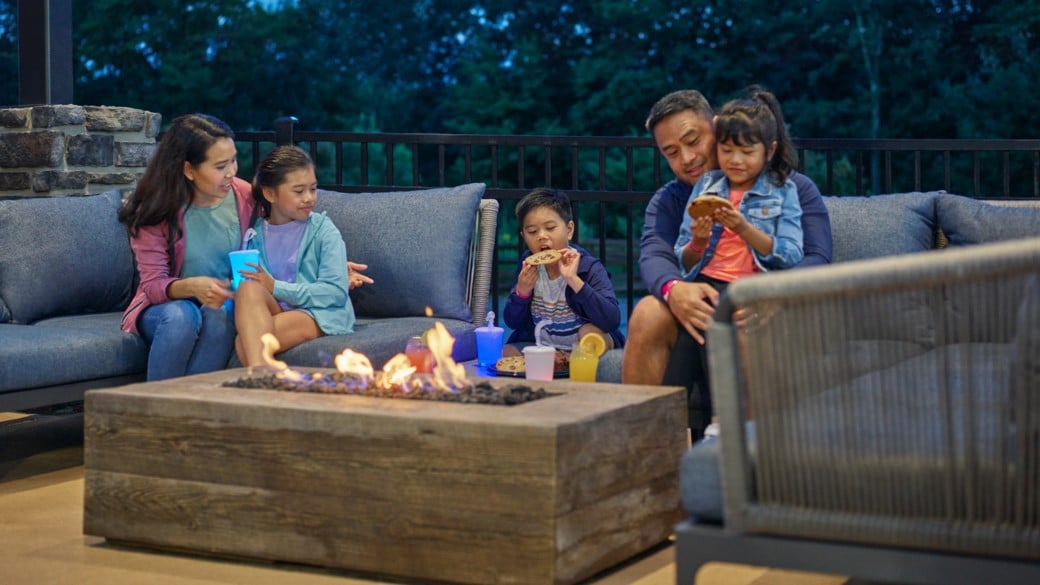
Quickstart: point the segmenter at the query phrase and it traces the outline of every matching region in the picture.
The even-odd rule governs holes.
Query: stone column
[[[134,187],[155,148],[162,115],[142,110],[122,107],[61,105],[43,105],[30,107],[0,108],[0,198],[43,196],[71,196],[93,194],[116,188],[129,190]]]

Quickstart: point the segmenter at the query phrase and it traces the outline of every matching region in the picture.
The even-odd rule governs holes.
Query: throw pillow
[[[0,201],[0,309],[6,305],[6,315],[0,315],[0,320],[26,324],[45,318],[65,315],[120,311],[125,308],[133,291],[135,267],[126,229],[116,218],[122,199],[120,191],[110,191],[99,195],[79,197],[29,198]]]
[[[466,297],[470,244],[473,237],[477,210],[485,188],[484,184],[468,184],[456,187],[381,193],[344,193],[321,190],[315,210],[326,212],[339,228],[346,245],[348,260],[369,265],[365,273],[376,281],[351,291],[351,300],[358,316],[377,317],[425,316],[426,307],[431,307],[433,315],[473,321]]]
[[[870,196],[828,196],[823,198],[829,213],[833,237],[833,262],[838,262],[903,254],[931,250],[934,246],[936,229],[935,220],[935,202],[941,192],[915,192]]]
[[[939,226],[947,238],[951,246],[976,244],[1022,238],[1040,236],[1040,204],[1015,204],[1008,202],[987,202],[959,195],[944,194],[936,201],[936,214]]]

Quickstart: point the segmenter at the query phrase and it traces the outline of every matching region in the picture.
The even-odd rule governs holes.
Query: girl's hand
[[[537,280],[538,270],[536,266],[532,266],[526,263],[522,263],[521,269],[518,275],[517,282],[515,289],[518,294],[525,297],[530,297],[533,292],[534,286]]]
[[[719,208],[714,213],[714,219],[738,235],[742,236],[750,224],[740,212],[733,209],[725,208]]]
[[[368,266],[367,264],[356,263],[348,260],[347,264],[348,268],[349,284],[349,289],[353,289],[361,286],[365,284],[373,284],[374,280],[369,276],[362,274],[362,271],[367,270]]]
[[[692,238],[697,241],[698,244],[704,244],[710,238],[712,227],[714,223],[714,218],[707,216],[696,219],[691,225]]]
[[[241,271],[241,274],[244,280],[256,282],[260,284],[269,292],[273,294],[274,280],[272,276],[264,271],[258,264],[247,262],[246,265],[255,269],[255,271]]]

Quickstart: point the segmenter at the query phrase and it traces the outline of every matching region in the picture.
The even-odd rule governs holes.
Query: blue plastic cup
[[[500,359],[502,354],[504,329],[500,327],[488,327],[477,327],[475,330],[478,360],[481,366],[486,367],[494,365]]]
[[[232,290],[237,290],[242,279],[240,271],[254,272],[256,269],[246,264],[251,263],[259,265],[259,250],[253,249],[247,250],[238,250],[229,252],[229,257],[232,275],[232,282],[231,286]]]

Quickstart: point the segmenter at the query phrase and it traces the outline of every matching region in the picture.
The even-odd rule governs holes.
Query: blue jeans
[[[139,318],[139,329],[144,339],[150,345],[147,369],[147,380],[152,381],[220,370],[226,367],[234,347],[236,332],[232,310],[202,307],[190,300],[180,299],[148,307]]]

